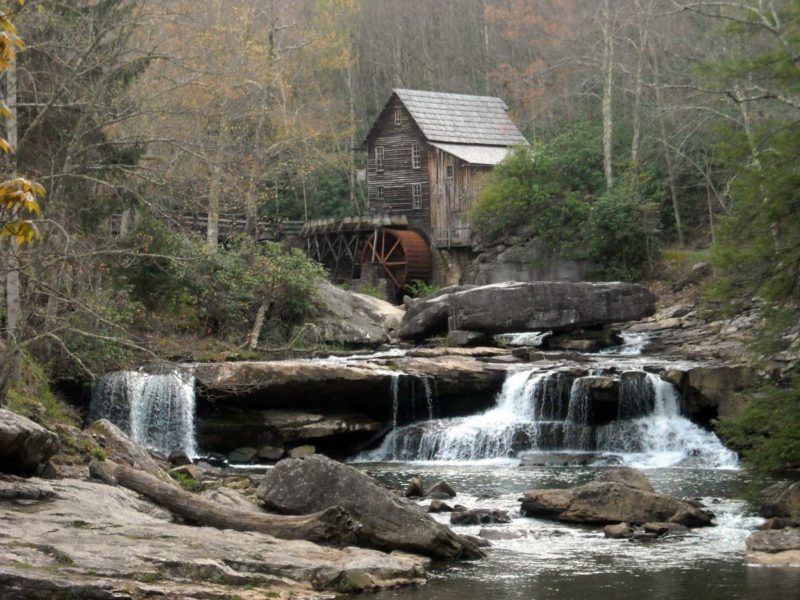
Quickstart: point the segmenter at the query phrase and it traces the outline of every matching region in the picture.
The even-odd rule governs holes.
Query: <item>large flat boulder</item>
[[[288,459],[280,462],[265,475],[256,493],[267,509],[287,514],[309,514],[333,506],[340,506],[352,514],[362,527],[356,534],[360,545],[391,551],[402,550],[441,559],[470,558],[481,557],[482,553],[474,544],[428,516],[418,506],[388,490],[371,477],[355,468],[318,455],[302,459]]]
[[[510,282],[462,289],[420,300],[405,313],[398,336],[404,339],[421,339],[450,330],[467,330],[492,335],[501,333],[535,331],[565,331],[640,319],[655,313],[656,296],[643,286],[624,283],[544,282]]]
[[[5,409],[0,409],[0,472],[19,474],[32,474],[51,457],[60,450],[60,441],[58,435],[25,417]]]
[[[28,484],[51,488],[56,495],[33,507],[0,501],[0,521],[3,525],[0,552],[0,598],[197,598],[220,600],[238,597],[254,600],[330,597],[337,593],[379,589],[423,582],[428,561],[420,556],[392,554],[356,547],[334,548],[298,540],[278,539],[265,534],[185,525],[173,522],[170,513],[124,488],[68,479],[45,482],[33,478]]]
[[[521,511],[524,516],[544,518],[567,522],[605,524],[622,522],[636,524],[651,522],[674,522],[690,527],[710,525],[713,518],[712,514],[677,498],[653,492],[649,482],[643,475],[631,473],[628,468],[617,473],[609,471],[601,479],[568,489],[537,489],[526,491],[521,499]]]

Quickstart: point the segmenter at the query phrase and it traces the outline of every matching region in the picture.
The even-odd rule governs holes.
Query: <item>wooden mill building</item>
[[[406,285],[418,279],[442,285],[459,281],[463,268],[472,257],[468,214],[485,175],[507,155],[511,146],[528,143],[508,116],[506,104],[500,98],[400,89],[395,89],[367,135],[364,144],[368,153],[367,178],[369,215],[344,219],[324,219],[306,223],[301,233],[307,254],[328,267],[334,279],[363,277],[364,272],[376,274],[392,283],[396,297],[401,297]]]
[[[471,233],[467,217],[484,175],[504,158],[512,145],[528,143],[508,116],[507,107],[500,98],[402,89],[395,89],[366,137],[365,144],[368,154],[367,174],[368,204],[371,213],[379,215],[405,215],[410,228],[423,231],[434,248],[469,247]]]

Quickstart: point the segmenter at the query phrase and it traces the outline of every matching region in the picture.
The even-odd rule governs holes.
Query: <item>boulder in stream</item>
[[[621,523],[641,524],[649,522],[670,522],[692,527],[712,525],[713,514],[680,499],[646,490],[643,478],[634,475],[626,469],[614,474],[614,470],[606,472],[601,479],[568,489],[537,489],[526,491],[521,499],[523,516],[549,518],[561,521],[581,523]]]
[[[267,509],[286,514],[307,514],[335,506],[340,506],[351,513],[361,526],[356,535],[359,544],[388,551],[401,550],[440,559],[477,558],[484,554],[474,544],[433,519],[416,505],[385,488],[370,476],[355,468],[332,460],[321,455],[316,455],[301,459],[284,459],[265,475],[257,491],[258,497]]]
[[[746,539],[747,553],[748,562],[773,566],[783,566],[800,567],[800,528],[755,531]]]

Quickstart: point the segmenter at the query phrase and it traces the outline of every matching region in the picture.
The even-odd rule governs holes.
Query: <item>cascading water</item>
[[[630,371],[621,374],[618,385],[617,418],[606,424],[597,424],[601,415],[593,415],[593,390],[608,379],[594,375],[579,377],[567,370],[539,374],[534,370],[523,370],[508,374],[494,408],[484,413],[463,418],[430,420],[394,428],[386,437],[381,447],[359,458],[368,461],[397,460],[418,460],[469,461],[483,459],[512,457],[524,450],[599,452],[615,456],[623,463],[639,466],[694,466],[716,468],[737,468],[736,456],[722,445],[713,433],[705,431],[681,416],[678,399],[674,386],[655,375],[641,371]]]
[[[616,421],[597,429],[597,450],[619,453],[625,457],[625,462],[634,466],[663,467],[678,465],[683,466],[721,468],[737,468],[737,458],[735,453],[724,447],[713,433],[703,429],[681,416],[679,399],[675,386],[648,372],[647,379],[653,390],[653,407],[649,414],[632,419]]]
[[[393,373],[390,382],[390,391],[392,399],[392,432],[397,431],[400,421],[407,422],[416,420],[420,417],[417,405],[417,391],[420,386],[423,392],[426,412],[423,417],[429,420],[435,419],[436,412],[435,379],[425,376],[421,376],[404,373]],[[397,450],[396,438],[392,438],[392,444],[390,450],[390,455],[393,460],[399,458]]]
[[[123,371],[107,374],[93,385],[89,420],[108,419],[129,434],[134,441],[166,455],[175,450],[182,449],[190,456],[197,456],[195,429],[195,397],[193,377],[176,371],[155,375],[138,372]]]

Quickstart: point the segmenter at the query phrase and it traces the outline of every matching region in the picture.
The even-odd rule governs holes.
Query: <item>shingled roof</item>
[[[428,141],[456,144],[472,144],[494,146],[509,146],[514,144],[527,143],[524,137],[507,115],[507,106],[500,98],[402,89],[394,89],[392,94],[397,96],[406,108]]]

